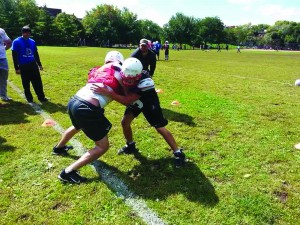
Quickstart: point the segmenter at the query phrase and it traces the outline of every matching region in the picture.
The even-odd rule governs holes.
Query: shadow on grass
[[[103,181],[107,184],[108,188],[112,190],[119,196],[124,196],[125,198],[132,197],[133,194],[144,199],[146,198],[154,200],[163,200],[175,194],[184,194],[189,201],[196,202],[209,207],[215,206],[219,201],[219,199],[212,184],[195,164],[191,162],[186,162],[184,166],[180,168],[176,168],[174,165],[174,158],[165,158],[153,160],[149,159],[138,152],[134,154],[135,159],[141,163],[133,167],[130,171],[125,173],[120,171],[119,169],[100,160],[95,160],[92,164]],[[89,178],[87,182],[100,181],[99,178]],[[77,160],[79,156],[67,155],[67,157]],[[122,177],[122,180],[118,178],[116,177]]]
[[[186,125],[191,126],[196,126],[196,125],[193,121],[193,117],[192,117],[188,115],[172,111],[168,109],[162,109],[164,115],[167,119],[172,121],[185,123]]]
[[[50,100],[49,102],[43,103],[43,106],[42,104],[41,108],[49,113],[53,113],[58,112],[67,113],[67,102],[65,105],[52,103]]]
[[[173,165],[173,158],[167,158],[155,160],[150,160],[138,153],[134,157],[141,162],[141,164],[133,167],[128,173],[121,172],[116,168],[107,164],[103,161],[97,160],[92,163],[95,166],[96,170],[108,187],[118,195],[124,196],[125,198],[132,197],[132,193],[143,199],[151,199],[154,201],[163,200],[175,194],[182,194],[186,196],[188,200],[210,207],[214,206],[220,201],[213,186],[210,182],[196,165],[187,161],[183,168],[175,168]],[[115,181],[115,175],[119,176],[120,175],[126,184],[125,187],[122,180]],[[128,186],[129,190],[127,190],[126,186]]]
[[[159,199],[164,199],[171,195],[180,193],[186,196],[190,201],[197,202],[207,206],[215,206],[219,201],[219,199],[215,192],[214,187],[197,166],[191,162],[186,162],[184,166],[180,168],[174,167],[174,158],[166,158],[154,160],[149,160],[138,151],[134,156],[141,164],[134,167],[128,174],[131,179],[131,188],[138,194],[145,198],[150,198],[154,200]]]
[[[10,124],[14,124],[25,123],[29,122],[26,118],[30,115],[35,115],[36,113],[29,107],[27,103],[25,103],[14,101],[10,101],[10,102],[5,104],[5,107],[1,107],[0,112],[0,125]]]
[[[10,152],[15,150],[16,148],[12,146],[6,144],[4,143],[8,141],[4,138],[0,136],[0,155],[4,152]]]
[[[6,102],[5,106],[0,108],[0,125],[11,124],[17,124],[30,122],[27,119],[28,116],[37,115],[37,113],[26,103],[14,101],[11,101],[7,103]],[[43,103],[43,105],[37,104],[37,106],[46,111],[50,113],[58,112],[67,113],[67,105],[55,104],[51,102],[45,102],[47,103]]]

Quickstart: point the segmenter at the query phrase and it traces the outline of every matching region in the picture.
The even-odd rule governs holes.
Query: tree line
[[[300,23],[291,21],[278,21],[273,25],[264,24],[252,25],[251,23],[238,26],[225,26],[220,17],[206,17],[202,19],[184,15],[183,13],[177,13],[171,17],[169,21],[162,27],[150,20],[141,20],[137,19],[137,15],[126,8],[120,9],[112,5],[103,4],[99,5],[87,12],[83,19],[79,19],[73,14],[60,13],[54,17],[47,10],[46,5],[42,7],[38,7],[35,0],[0,0],[0,27],[4,28],[10,37],[13,38],[20,36],[20,29],[25,25],[29,25],[32,29],[32,36],[39,45],[72,46],[83,44],[90,46],[103,46],[110,47],[115,45],[124,46],[122,45],[137,44],[141,38],[146,38],[150,40],[163,42],[167,40],[171,43],[175,43],[179,45],[186,44],[192,46],[205,46],[213,44],[224,44],[239,45],[251,47],[282,49],[290,49],[299,50],[300,46]]]

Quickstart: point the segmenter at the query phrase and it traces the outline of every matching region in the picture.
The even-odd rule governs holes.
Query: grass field
[[[116,151],[125,144],[120,124],[125,107],[114,102],[106,107],[106,115],[114,126],[109,133],[110,150],[101,158],[101,162],[137,196],[166,224],[299,224],[300,212],[300,151],[293,146],[300,141],[299,129],[300,119],[299,97],[300,87],[294,87],[294,80],[300,78],[300,52],[243,51],[238,55],[235,50],[218,52],[188,51],[170,51],[170,61],[158,61],[154,79],[157,89],[164,90],[159,95],[164,114],[169,121],[168,127],[172,132],[180,146],[184,148],[188,161],[183,169],[174,169],[172,162],[172,155],[168,146],[142,116],[135,120],[133,126],[135,139],[142,155],[136,158],[131,155],[117,156]],[[8,93],[14,100],[0,108],[0,224],[150,224],[131,208],[119,194],[102,180],[91,165],[81,169],[81,174],[90,178],[88,183],[79,185],[63,184],[57,179],[57,175],[80,154],[77,150],[71,152],[71,157],[58,157],[51,154],[52,147],[60,140],[60,133],[50,127],[41,127],[45,119],[33,110],[20,95],[9,86]],[[71,125],[66,109],[66,105],[70,97],[87,81],[87,71],[92,67],[103,63],[106,52],[110,49],[89,48],[38,47],[44,68],[42,75],[46,96],[52,100],[40,107],[65,129]],[[14,73],[10,52],[8,52],[11,67],[9,81],[22,90],[20,77]],[[81,133],[75,137],[87,148],[93,147],[93,143]],[[130,54],[130,50],[120,50],[127,58]],[[171,105],[174,100],[180,101],[180,105]]]

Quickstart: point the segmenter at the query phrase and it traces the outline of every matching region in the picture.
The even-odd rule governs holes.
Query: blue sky
[[[50,8],[60,8],[64,13],[73,14],[82,19],[88,10],[89,11],[98,5],[105,4],[115,5],[120,9],[126,7],[132,12],[138,15],[138,19],[148,19],[162,26],[169,21],[170,18],[178,12],[182,13],[187,16],[192,16],[201,19],[201,18],[218,16],[222,20],[225,25],[241,25],[249,23],[252,23],[253,25],[262,23],[272,25],[279,20],[285,20],[297,22],[300,22],[300,0],[124,0],[42,0],[36,0],[37,6],[44,6],[45,4]]]

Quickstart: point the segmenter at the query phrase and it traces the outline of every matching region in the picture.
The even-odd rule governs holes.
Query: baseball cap
[[[148,40],[146,39],[141,39],[140,41],[140,45],[147,45],[148,44]]]

